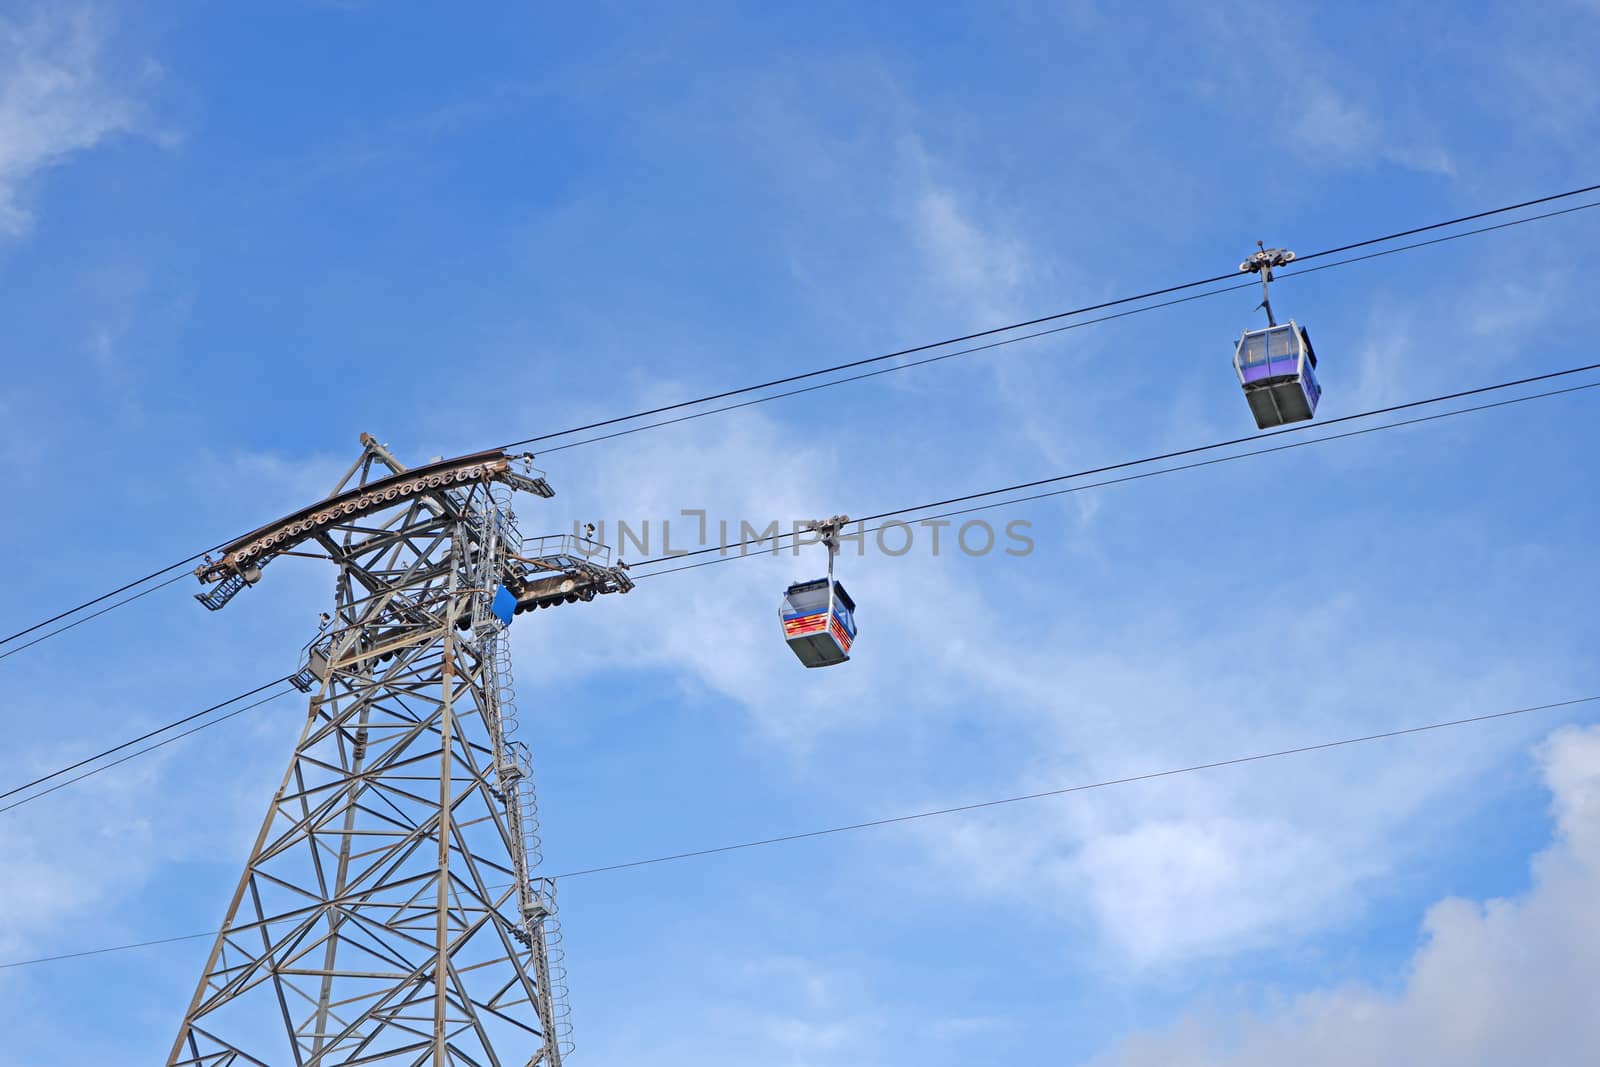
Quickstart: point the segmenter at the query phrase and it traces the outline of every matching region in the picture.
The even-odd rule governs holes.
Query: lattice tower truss
[[[509,503],[515,489],[548,499],[554,491],[527,458],[488,451],[407,469],[380,443],[363,434],[363,453],[327,498],[241,538],[196,570],[208,590],[196,598],[214,611],[260,580],[264,566],[287,555],[326,557],[338,567],[334,603],[293,682],[311,695],[305,724],[248,858],[168,1059],[169,1067],[331,1067],[335,1065],[502,1065],[559,1067],[572,1045],[553,881],[538,876],[539,832],[527,740],[519,735],[507,635],[511,618],[532,609],[572,605],[633,587],[623,567],[610,565],[608,549],[568,534],[523,542]]]

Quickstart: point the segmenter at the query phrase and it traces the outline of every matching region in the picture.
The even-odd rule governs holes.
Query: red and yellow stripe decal
[[[843,651],[848,653],[851,646],[852,640],[849,634],[845,629],[838,617],[834,616],[830,621],[830,632]]]
[[[828,615],[825,611],[813,614],[793,617],[784,620],[784,629],[787,637],[791,637],[823,632],[826,628]]]

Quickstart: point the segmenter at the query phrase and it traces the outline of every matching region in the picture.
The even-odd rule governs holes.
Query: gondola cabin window
[[[1236,348],[1235,361],[1236,372],[1258,427],[1264,429],[1313,418],[1322,391],[1315,375],[1316,357],[1305,329],[1291,322],[1258,330],[1244,332]]]

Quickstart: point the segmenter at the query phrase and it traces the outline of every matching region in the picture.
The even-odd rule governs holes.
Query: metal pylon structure
[[[196,570],[210,589],[196,598],[214,611],[261,578],[262,567],[285,554],[326,556],[338,567],[335,602],[294,683],[312,695],[304,728],[250,854],[168,1060],[169,1067],[329,1067],[356,1064],[558,1066],[571,1047],[553,882],[535,874],[541,856],[527,744],[518,738],[506,627],[516,614],[630,590],[632,583],[601,547],[560,536],[523,544],[510,505],[513,489],[553,496],[542,474],[495,450],[407,469],[380,443],[362,434],[363,453],[330,496],[240,539]]]

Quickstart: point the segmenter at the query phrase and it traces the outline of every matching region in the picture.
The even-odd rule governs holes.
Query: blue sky
[[[1258,239],[1304,252],[1600,180],[1600,6],[1575,0],[1533,6],[1145,4],[1136,12],[1087,1],[1049,5],[486,5],[467,17],[414,5],[5,5],[0,16],[0,471],[6,476],[4,633],[301,505],[331,488],[369,430],[413,462],[1232,269]],[[1001,510],[1032,523],[1032,555],[846,556],[841,571],[860,605],[858,655],[838,671],[802,672],[776,633],[777,595],[821,559],[753,559],[650,580],[628,597],[520,619],[513,633],[522,717],[532,723],[548,870],[558,871],[1594,694],[1594,392]],[[1582,708],[892,829],[569,881],[561,892],[580,1063],[956,1064],[1575,1063],[1600,1034],[1580,996],[1599,979],[1600,737]],[[1228,359],[1257,299],[1249,290],[543,458],[558,497],[520,505],[527,532],[706,511],[736,522],[873,512],[1251,432]],[[0,962],[202,930],[216,924],[304,713],[288,698],[0,817]],[[1597,210],[1279,283],[1273,305],[1311,327],[1321,358],[1325,417],[1594,361],[1598,317],[1582,258],[1600,233]],[[327,603],[332,575],[302,562],[209,616],[178,585],[0,662],[12,723],[0,779],[13,784],[288,671]],[[166,1051],[207,949],[196,942],[0,972],[9,1021],[0,1060],[29,1067],[156,1060]]]

